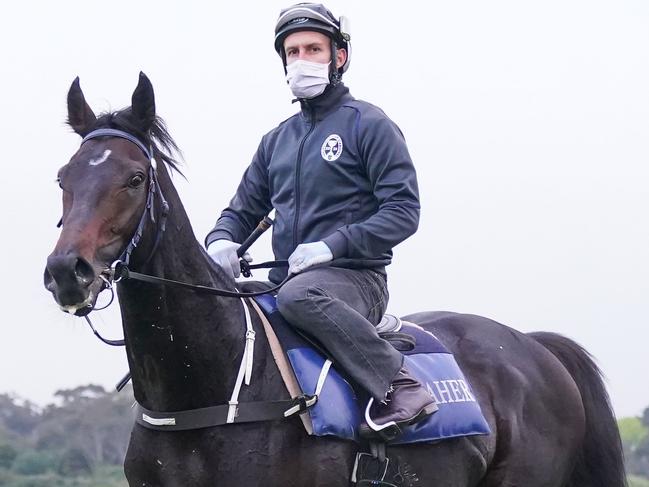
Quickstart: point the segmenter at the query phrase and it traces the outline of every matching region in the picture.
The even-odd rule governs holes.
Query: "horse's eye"
[[[129,182],[129,186],[133,188],[135,188],[139,186],[143,183],[144,179],[144,176],[140,174],[135,174],[137,175],[133,176]]]

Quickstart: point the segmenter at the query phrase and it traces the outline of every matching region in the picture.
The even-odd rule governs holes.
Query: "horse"
[[[402,465],[402,486],[493,487],[617,487],[626,485],[620,437],[601,373],[590,354],[575,342],[558,334],[543,332],[524,334],[484,317],[448,312],[420,312],[404,318],[435,334],[451,350],[472,386],[492,434],[454,438],[434,443],[389,446],[389,455]],[[62,310],[83,317],[93,310],[98,295],[105,287],[112,262],[128,253],[129,267],[149,275],[235,291],[237,284],[215,265],[196,238],[171,178],[172,171],[180,171],[176,146],[161,118],[156,115],[153,86],[142,72],[128,108],[96,115],[86,102],[77,77],[68,91],[68,124],[81,137],[104,130],[84,143],[57,175],[63,194],[62,231],[44,271],[44,283]],[[246,330],[246,306],[240,299],[198,292],[191,289],[127,279],[116,284],[135,400],[151,411],[183,411],[228,403],[243,355]],[[182,431],[154,431],[135,422],[123,466],[130,487],[213,486],[347,486],[358,446],[353,441],[307,435],[296,414],[286,419],[229,424]],[[251,323],[256,339],[250,386],[241,389],[239,403],[290,399],[273,358],[259,317],[253,313]]]

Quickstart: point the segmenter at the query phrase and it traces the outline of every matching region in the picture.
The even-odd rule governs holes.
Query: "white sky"
[[[597,358],[607,377],[617,415],[639,414],[649,403],[647,343],[649,336],[649,230],[647,225],[649,133],[649,4],[645,0],[447,1],[334,1],[327,4],[336,13],[351,17],[353,56],[346,82],[355,96],[381,106],[403,129],[419,174],[423,211],[419,233],[397,248],[390,272],[391,310],[399,315],[422,310],[446,309],[485,315],[523,331],[550,330],[575,338]],[[124,353],[98,343],[81,320],[62,314],[42,286],[42,270],[59,234],[60,194],[54,180],[57,169],[75,152],[79,140],[63,123],[66,116],[65,95],[77,74],[89,102],[96,111],[126,106],[142,69],[154,83],[158,109],[185,155],[188,183],[176,178],[196,234],[201,240],[231,196],[262,135],[295,111],[272,40],[274,23],[280,8],[289,3],[273,0],[240,2],[94,1],[61,2],[32,1],[14,2],[0,14],[0,130],[4,160],[0,215],[3,224],[1,297],[0,392],[12,392],[44,405],[57,389],[92,382],[110,387],[127,371]],[[121,335],[117,306],[94,319],[111,338]],[[267,238],[252,249],[257,261],[270,257]]]

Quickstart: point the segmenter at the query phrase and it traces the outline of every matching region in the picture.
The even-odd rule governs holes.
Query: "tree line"
[[[102,386],[87,385],[71,389],[58,390],[55,394],[56,402],[41,409],[32,403],[8,394],[0,394],[0,487],[113,487],[126,485],[122,471],[122,466],[133,422],[131,405],[133,401],[132,392],[125,390],[120,393],[106,392]]]
[[[0,394],[0,487],[126,487],[122,469],[133,421],[132,409],[133,397],[131,389],[126,389],[120,393],[106,391],[103,387],[91,384],[70,389],[59,390],[55,394],[56,402],[41,409],[31,402],[8,394]],[[631,487],[649,487],[649,406],[640,417],[621,418],[618,422],[624,448],[626,465]]]

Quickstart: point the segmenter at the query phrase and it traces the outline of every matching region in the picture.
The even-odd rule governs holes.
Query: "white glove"
[[[226,239],[220,239],[213,242],[208,246],[207,251],[211,258],[229,275],[233,278],[239,277],[240,273],[240,267],[239,258],[237,255],[237,250],[240,246],[240,244]],[[246,252],[243,257],[247,262],[252,262],[250,255]]]
[[[289,267],[288,274],[296,274],[312,266],[333,260],[333,255],[329,247],[323,241],[319,241],[311,243],[301,244],[300,243],[288,259]]]

